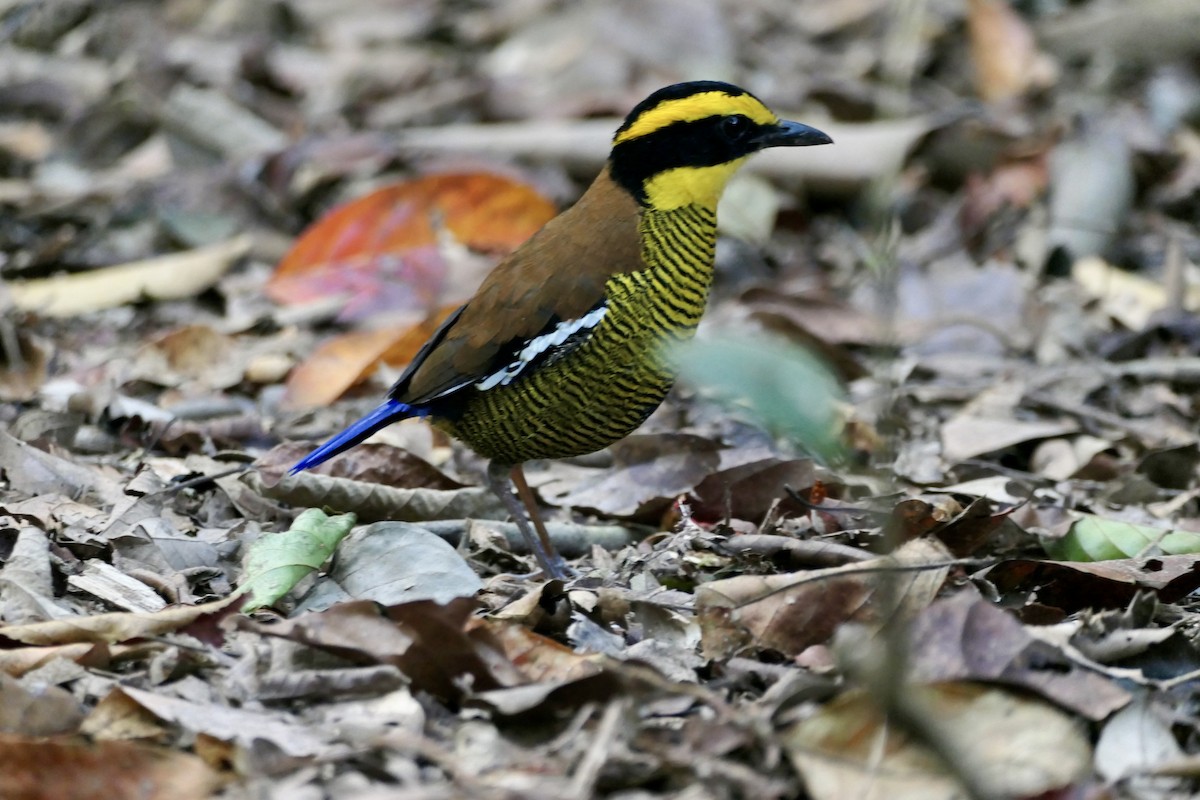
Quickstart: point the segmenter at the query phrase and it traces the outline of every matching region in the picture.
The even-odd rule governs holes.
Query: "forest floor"
[[[625,798],[1179,798],[1200,792],[1200,401],[1200,6],[1192,0],[1037,2],[833,0],[453,0],[0,1],[0,798],[54,798]],[[631,107],[660,85],[696,78],[731,80],[784,115],[830,132],[834,146],[759,154],[730,187],[722,206],[716,287],[684,380],[637,434],[594,456],[526,467],[554,537],[578,576],[544,581],[482,479],[482,460],[418,419],[395,426],[313,474],[285,475],[298,456],[376,404],[438,320],[470,294],[495,261],[578,196],[603,163],[612,131]]]

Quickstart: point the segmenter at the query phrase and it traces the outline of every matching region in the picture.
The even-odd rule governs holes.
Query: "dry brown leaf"
[[[1101,720],[1130,701],[1130,693],[1093,671],[1081,668],[1049,645],[1032,636],[1013,616],[969,591],[963,591],[936,602],[916,616],[910,629],[911,653],[909,662],[912,680],[923,683],[950,680],[989,681],[1024,687],[1075,713],[1095,721]]]
[[[569,682],[593,675],[601,670],[600,658],[595,654],[577,652],[522,625],[500,620],[482,618],[471,620],[467,626],[467,631],[485,631],[489,640],[498,644],[505,657],[515,665],[530,683],[558,683]]]
[[[448,491],[432,489],[399,489],[348,479],[302,473],[285,477],[283,468],[272,468],[246,473],[241,480],[256,493],[300,507],[327,508],[335,512],[353,511],[362,522],[389,520],[413,522],[441,519],[479,518],[484,519],[505,519],[507,513],[498,497],[488,489],[473,487]]]
[[[223,334],[204,324],[183,325],[158,336],[139,349],[134,366],[134,374],[159,384],[170,386],[186,380],[201,381],[207,389],[225,389],[241,382],[244,371],[237,342],[231,337]]]
[[[373,373],[381,362],[395,367],[407,364],[455,307],[446,307],[426,318],[410,323],[395,325],[375,330],[349,332],[324,342],[307,358],[293,369],[287,379],[287,393],[284,399],[285,406],[294,409],[327,406],[339,398],[350,388],[360,383]]]
[[[356,601],[339,604],[321,612],[310,613],[276,625],[262,625],[241,618],[239,626],[266,636],[281,637],[333,652],[360,662],[390,664],[398,668],[416,688],[446,699],[458,698],[467,685],[476,691],[522,682],[522,677],[515,667],[500,655],[498,647],[484,635],[472,635],[467,624],[477,604],[472,599],[460,599],[444,605],[422,600],[382,609],[372,601]]]
[[[927,709],[947,740],[955,743],[969,770],[994,797],[1036,797],[1068,786],[1085,776],[1092,760],[1088,740],[1076,722],[1050,705],[1001,690],[963,682],[907,687]],[[784,747],[814,800],[953,800],[964,796],[962,787],[924,746],[914,741],[886,719],[865,693],[848,693],[828,704],[784,734]]]
[[[958,413],[941,427],[943,457],[946,462],[953,464],[1025,442],[1076,433],[1080,427],[1074,420],[1026,420],[1011,418],[993,418],[977,416],[969,411]]]
[[[185,252],[156,257],[111,267],[45,279],[9,283],[7,287],[14,305],[17,309],[54,317],[67,317],[135,302],[145,298],[164,300],[192,297],[211,286],[241,257],[249,251],[251,243],[249,236],[240,236],[225,242]]]
[[[702,649],[707,658],[727,658],[744,650],[768,649],[794,657],[808,647],[826,642],[842,624],[852,621],[872,624],[880,622],[881,609],[873,603],[880,572],[898,567],[917,567],[908,571],[895,572],[896,596],[902,599],[902,613],[913,615],[932,601],[949,572],[948,566],[919,569],[924,565],[935,565],[948,560],[949,554],[936,540],[920,539],[906,543],[892,556],[826,569],[768,576],[744,575],[710,582],[697,587],[695,604],[702,632]]]
[[[157,718],[175,725],[192,734],[203,734],[225,742],[233,742],[246,749],[251,749],[260,741],[268,742],[291,757],[333,756],[338,751],[326,735],[284,713],[236,708],[209,702],[199,702],[129,687],[119,687],[112,690],[112,694],[121,695]]]
[[[1135,559],[1116,559],[1090,563],[1017,559],[1005,561],[990,569],[986,575],[1002,593],[1036,590],[1038,603],[1071,613],[1087,608],[1119,608],[1127,606],[1138,591],[1148,590],[1154,592],[1163,603],[1176,602],[1200,587],[1200,557],[1193,555],[1175,555]]]
[[[688,434],[669,433],[665,434],[636,434],[625,438],[611,447],[615,464],[613,469],[605,471],[599,478],[553,498],[556,504],[594,509],[612,515],[627,516],[635,513],[643,506],[653,501],[669,501],[678,496],[689,492],[716,469],[719,463],[719,444],[706,438]]]
[[[447,475],[429,462],[410,451],[388,444],[363,443],[347,452],[308,471],[315,474],[407,489],[421,488],[448,491],[462,489],[465,485]],[[272,470],[287,470],[313,449],[311,444],[303,442],[287,442],[273,448],[257,460],[261,468]]]
[[[181,629],[212,615],[230,611],[240,596],[235,595],[196,606],[173,607],[154,613],[113,613],[71,618],[0,628],[0,638],[31,645],[49,646],[83,642],[94,643],[113,643],[156,636]]]
[[[71,693],[58,686],[50,685],[28,688],[14,678],[0,673],[0,697],[4,698],[0,706],[0,732],[30,736],[49,736],[75,732],[84,716],[78,702]]]
[[[1033,89],[1046,87],[1054,81],[1057,71],[1053,62],[1039,52],[1033,32],[1021,17],[1015,13],[1005,0],[969,0],[967,22],[971,46],[971,55],[975,71],[975,84],[980,95],[986,102],[998,102],[1014,99]]]
[[[1071,277],[1084,291],[1087,295],[1100,301],[1104,311],[1130,330],[1137,331],[1144,329],[1155,314],[1167,307],[1168,303],[1178,301],[1189,311],[1200,310],[1200,287],[1189,287],[1182,298],[1174,298],[1169,296],[1166,288],[1160,280],[1153,280],[1117,267],[1098,257],[1079,258],[1071,266]]]
[[[0,429],[0,460],[11,488],[29,495],[43,495],[50,494],[77,497],[83,492],[91,492],[106,501],[116,503],[123,495],[123,490],[110,469],[86,465],[53,455],[17,439],[5,431]]]
[[[141,800],[206,800],[221,782],[220,777],[196,757],[182,752],[123,742],[105,742],[87,743],[69,739],[50,739],[0,735],[0,797],[16,800],[110,800],[135,797]]]
[[[46,380],[50,349],[48,345],[24,329],[5,330],[7,323],[0,322],[0,401],[28,401],[36,395]]]

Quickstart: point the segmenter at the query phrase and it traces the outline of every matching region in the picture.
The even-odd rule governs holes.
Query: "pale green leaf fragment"
[[[250,546],[243,561],[244,579],[240,590],[251,597],[242,609],[247,612],[273,604],[286,594],[304,577],[324,564],[355,523],[356,518],[353,512],[330,517],[318,509],[308,509],[298,516],[288,531],[264,535]]]
[[[1059,538],[1043,537],[1043,546],[1050,557],[1061,561],[1088,562],[1159,555],[1181,555],[1200,553],[1200,533],[1147,526],[1089,515],[1080,515],[1071,525],[1066,535]]]

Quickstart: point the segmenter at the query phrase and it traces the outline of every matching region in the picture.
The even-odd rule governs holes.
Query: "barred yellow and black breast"
[[[506,464],[541,458],[561,458],[595,451],[611,444],[636,429],[662,401],[672,385],[674,373],[669,364],[669,343],[691,338],[706,306],[716,242],[716,210],[700,205],[688,205],[666,211],[646,210],[639,219],[642,269],[616,273],[605,283],[605,302],[595,310],[596,324],[578,331],[553,350],[546,351],[543,362],[519,372],[508,382],[477,389],[454,417],[434,419],[436,423],[486,457]]]

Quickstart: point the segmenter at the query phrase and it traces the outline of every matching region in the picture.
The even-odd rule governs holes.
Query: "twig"
[[[569,795],[584,800],[592,796],[599,774],[610,755],[613,745],[618,735],[618,724],[626,716],[629,701],[626,696],[608,703],[592,737],[592,741],[576,768],[570,783]]]

